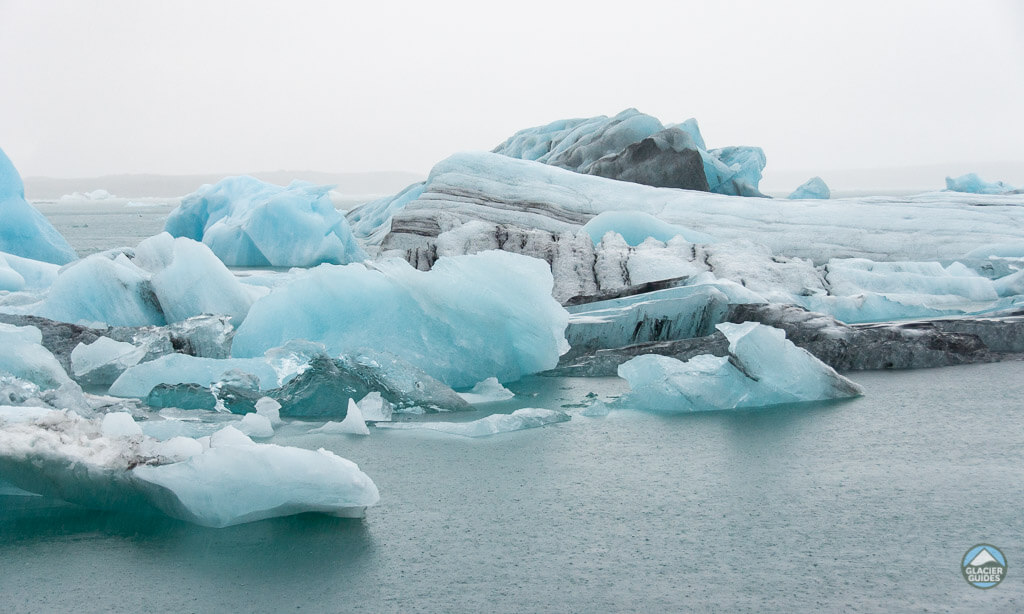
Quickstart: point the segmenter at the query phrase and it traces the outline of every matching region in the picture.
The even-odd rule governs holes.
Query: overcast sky
[[[454,151],[493,148],[515,130],[560,118],[611,114],[633,106],[668,123],[696,116],[709,147],[743,144],[764,146],[770,170],[881,167],[954,162],[967,165],[1024,159],[1024,1],[692,2],[425,1],[414,2],[197,2],[0,0],[0,144],[24,175],[75,176],[136,172],[185,173],[301,169],[331,171],[402,170],[423,172]]]

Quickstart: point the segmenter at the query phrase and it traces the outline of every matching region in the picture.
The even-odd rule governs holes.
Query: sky
[[[297,169],[339,172],[397,170],[426,173],[434,163],[459,150],[490,150],[516,130],[561,118],[610,115],[633,106],[670,124],[696,116],[709,147],[757,144],[765,149],[770,170],[866,168],[955,163],[964,169],[990,162],[1020,161],[1024,175],[1024,1],[691,2],[425,1],[415,2],[113,1],[0,0],[0,144],[24,176],[74,177],[127,173],[175,174]]]

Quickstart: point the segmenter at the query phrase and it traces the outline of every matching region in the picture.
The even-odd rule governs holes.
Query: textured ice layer
[[[183,199],[181,205],[169,215],[165,229],[174,236],[190,238],[205,243],[225,263],[231,266],[313,266],[326,262],[340,264],[363,260],[366,256],[355,240],[344,216],[335,209],[328,195],[331,186],[320,187],[302,182],[294,182],[287,187],[276,186],[247,176],[226,178],[213,185],[206,185]]]
[[[373,265],[321,266],[298,275],[295,280],[256,302],[234,337],[232,354],[237,357],[253,357],[295,338],[323,343],[331,355],[351,354],[363,347],[392,353],[452,387],[468,387],[491,376],[506,382],[553,367],[568,348],[563,335],[569,314],[551,297],[552,276],[545,262],[495,250],[469,256],[439,259],[432,270],[424,273],[397,259],[382,260]]]
[[[77,258],[76,254],[64,238],[41,213],[31,206],[24,198],[24,187],[20,176],[9,158],[0,149],[0,232],[0,251],[29,259],[56,264],[65,264]]]
[[[437,431],[450,434],[468,437],[482,437],[526,429],[539,427],[549,424],[570,421],[570,416],[564,412],[553,410],[533,408],[525,408],[514,411],[510,414],[496,414],[477,420],[469,422],[395,422],[378,424],[376,428],[409,429],[420,429]]]
[[[808,352],[786,340],[784,331],[753,322],[741,324],[723,323],[717,327],[729,340],[729,356],[700,355],[683,362],[670,357],[651,354],[636,357],[621,365],[617,372],[630,383],[631,392],[623,401],[624,406],[666,412],[682,412],[750,408],[779,404],[851,397],[863,394],[860,387],[837,373]]]
[[[157,512],[205,526],[220,527],[304,512],[320,512],[343,516],[358,516],[380,500],[376,485],[353,463],[325,450],[315,451],[256,443],[233,427],[227,427],[200,441],[178,436],[162,442],[146,437],[127,414],[109,415],[103,420],[86,420],[73,412],[25,408],[0,407],[0,476],[22,489],[93,508],[141,512]]]

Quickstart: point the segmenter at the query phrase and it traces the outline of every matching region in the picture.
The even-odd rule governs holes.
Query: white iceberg
[[[862,389],[807,352],[786,339],[784,331],[753,322],[740,324],[722,323],[716,327],[729,339],[729,356],[700,355],[684,362],[665,356],[651,354],[638,356],[619,366],[618,374],[629,382],[631,391],[622,402],[622,406],[665,412],[684,412],[750,408],[781,404],[851,397],[862,394]]]
[[[87,420],[70,411],[0,407],[0,475],[7,481],[25,490],[93,508],[140,512],[157,512],[205,526],[222,527],[274,517],[307,512],[319,512],[348,517],[359,516],[380,500],[375,483],[353,463],[325,450],[317,451],[255,443],[233,427],[226,427],[202,442],[177,436],[161,443],[130,428],[128,414],[107,420]]]
[[[369,435],[370,432],[366,424],[360,409],[353,399],[349,399],[345,418],[340,422],[330,421],[320,427],[309,431],[313,433],[345,434],[362,435]]]
[[[328,195],[331,186],[321,187],[297,181],[286,187],[277,186],[246,176],[226,178],[214,185],[205,185],[196,192],[183,198],[181,205],[170,214],[164,229],[176,237],[186,237],[206,243],[222,261],[230,266],[314,266],[321,263],[343,264],[365,259],[366,255],[356,242],[344,216],[336,210]]]
[[[515,381],[525,375],[552,368],[568,347],[563,335],[569,314],[551,297],[552,277],[546,262],[504,252],[492,251],[479,254],[439,259],[431,271],[418,271],[402,260],[388,258],[369,267],[360,263],[344,266],[324,265],[297,275],[294,280],[255,302],[233,339],[232,355],[241,358],[259,356],[269,349],[296,338],[323,343],[332,356],[357,353],[361,347],[394,354],[452,387],[467,387],[491,376],[503,381]]]
[[[244,415],[238,423],[236,428],[241,432],[250,437],[261,438],[268,438],[273,436],[274,430],[271,420],[267,416],[256,413],[249,413]]]
[[[440,422],[434,421],[412,422],[394,422],[378,424],[376,428],[405,429],[419,429],[430,430],[467,437],[481,437],[538,427],[570,420],[570,416],[562,411],[534,408],[523,408],[508,414],[494,414],[471,422]]]
[[[503,401],[515,397],[514,393],[503,386],[497,379],[492,377],[479,382],[471,389],[467,392],[459,393],[462,398],[471,404],[487,403]]]
[[[363,416],[364,420],[375,422],[384,422],[391,421],[394,410],[393,406],[388,400],[384,399],[381,393],[377,391],[373,391],[358,402],[359,409]]]

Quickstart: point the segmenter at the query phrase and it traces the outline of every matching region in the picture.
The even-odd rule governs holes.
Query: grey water
[[[162,518],[86,510],[43,498],[0,495],[0,612],[644,612],[941,612],[1024,611],[1024,417],[1024,362],[1007,362],[926,370],[853,373],[867,394],[851,401],[778,407],[760,411],[664,415],[617,409],[602,419],[579,415],[591,392],[607,402],[626,391],[618,378],[528,378],[510,386],[517,398],[449,419],[470,419],[527,406],[563,409],[574,415],[567,423],[475,440],[437,433],[374,429],[369,437],[309,434],[311,424],[293,423],[278,430],[272,443],[329,449],[358,463],[381,489],[381,503],[360,520],[304,515],[212,530]],[[159,231],[169,208],[77,210],[45,212],[81,254],[127,244]],[[961,576],[960,557],[977,543],[994,544],[1008,557],[1006,580],[990,590],[973,589]]]
[[[307,434],[308,427],[293,423],[273,438],[276,443],[331,450],[358,463],[378,484],[383,500],[360,521],[305,515],[222,529],[206,529],[171,520],[83,510],[26,497],[0,497],[0,595],[4,611],[333,612],[476,612],[803,611],[898,612],[1021,611],[1024,606],[1024,572],[1014,572],[1024,548],[1024,363],[1010,362],[914,371],[857,373],[867,395],[847,402],[809,404],[758,411],[660,415],[620,409],[601,419],[575,414],[571,422],[477,440],[428,432],[376,430],[367,438]],[[607,400],[624,391],[620,379],[533,378],[511,385],[518,398],[488,408],[504,412],[526,404],[556,408],[580,404],[590,391]],[[992,590],[973,589],[961,576],[960,557],[981,542],[997,545],[1008,557],[1007,578]]]

